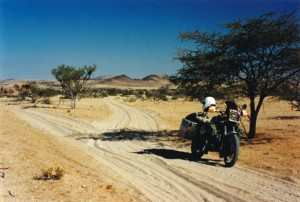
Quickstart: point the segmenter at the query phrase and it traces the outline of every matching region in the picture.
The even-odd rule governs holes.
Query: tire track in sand
[[[112,130],[124,129],[125,128],[133,130],[155,131],[159,130],[159,125],[156,119],[151,115],[147,112],[139,110],[135,108],[121,103],[115,100],[111,99],[104,99],[104,101],[110,108],[113,112],[113,115],[107,120],[106,121],[99,124],[98,127],[105,132]]]

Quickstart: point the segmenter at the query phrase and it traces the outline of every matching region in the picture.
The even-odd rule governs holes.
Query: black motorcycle
[[[234,166],[238,158],[239,152],[239,141],[243,132],[243,130],[239,127],[239,123],[241,119],[241,116],[247,116],[246,111],[243,111],[248,107],[245,103],[240,109],[234,101],[226,101],[227,108],[224,112],[217,110],[220,114],[218,116],[214,116],[210,121],[206,112],[200,113],[193,113],[189,115],[182,120],[181,126],[179,131],[179,135],[184,138],[192,140],[191,147],[191,151],[193,159],[198,160],[205,154],[209,152],[219,152],[221,158],[224,158],[225,166],[230,167]]]

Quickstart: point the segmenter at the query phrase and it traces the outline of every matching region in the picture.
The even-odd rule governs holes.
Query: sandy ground
[[[19,106],[0,106],[3,121],[1,127],[1,157],[0,172],[5,173],[5,177],[1,179],[1,197],[6,201],[50,200],[77,201],[79,196],[81,201],[112,201],[116,200],[123,201],[133,200],[142,201],[278,201],[300,201],[300,184],[298,180],[286,180],[239,165],[232,168],[225,168],[222,161],[217,158],[211,158],[198,162],[189,161],[190,153],[184,148],[178,148],[161,130],[161,126],[158,119],[151,113],[124,104],[114,99],[106,98],[103,103],[110,108],[111,114],[105,119],[96,122],[82,121],[71,116],[68,117],[40,109],[29,108],[23,109]],[[67,172],[61,181],[36,181],[31,178],[38,174],[40,168],[56,167],[61,167]],[[17,161],[26,161],[24,168],[18,166]],[[14,129],[10,129],[11,122],[16,122]],[[22,149],[26,151],[27,156],[22,156]]]
[[[56,135],[47,130],[51,126],[40,125],[42,121],[40,117],[35,117],[40,120],[37,123],[34,119],[24,121],[22,117],[28,113],[18,112],[23,111],[19,107],[13,108],[0,106],[0,174],[0,201],[101,201],[140,201],[144,198],[141,193],[119,175],[106,168],[91,155],[77,144],[71,141],[66,137]],[[65,173],[61,180],[51,180],[47,181],[41,180],[34,180],[34,176],[41,176],[43,170],[47,170],[50,168],[55,168],[61,167]]]

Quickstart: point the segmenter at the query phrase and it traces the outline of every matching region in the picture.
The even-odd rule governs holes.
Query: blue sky
[[[94,76],[105,75],[115,75],[126,74],[133,78],[141,78],[150,74],[174,74],[182,66],[179,62],[173,59],[178,49],[186,47],[190,44],[181,41],[178,37],[179,33],[199,29],[203,31],[211,31],[221,29],[217,26],[237,19],[257,17],[264,12],[275,11],[290,11],[296,7],[297,0],[181,0],[74,0],[0,0],[0,79],[54,79],[50,72],[54,68],[62,64],[72,65],[77,67],[96,64],[98,68]]]

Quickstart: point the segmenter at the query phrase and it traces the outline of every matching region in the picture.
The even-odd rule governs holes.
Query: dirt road
[[[139,190],[143,193],[146,199],[152,201],[300,201],[300,186],[299,182],[288,182],[238,165],[232,168],[225,168],[222,161],[214,160],[206,160],[199,162],[194,162],[189,160],[189,152],[177,149],[161,140],[155,133],[160,130],[158,120],[147,112],[139,110],[121,103],[108,97],[104,102],[113,110],[113,115],[104,122],[98,122],[88,123],[36,109],[22,109],[14,106],[8,107],[19,117],[30,123],[31,125],[75,144],[81,147],[108,169],[117,173],[126,180],[130,181],[131,185]]]

